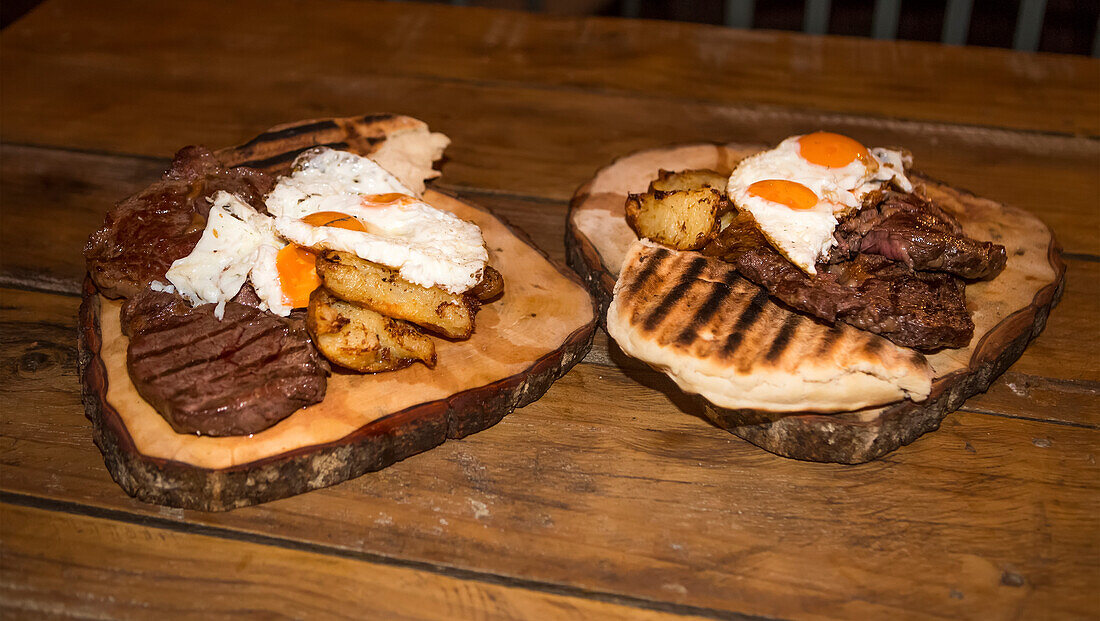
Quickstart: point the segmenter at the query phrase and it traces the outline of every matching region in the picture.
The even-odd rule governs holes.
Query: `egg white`
[[[293,309],[292,305],[286,304],[277,264],[278,251],[287,244],[279,239],[281,245],[267,244],[261,245],[256,254],[255,260],[249,278],[260,301],[259,307],[280,316],[288,316]]]
[[[393,193],[413,195],[413,191],[403,185],[399,180],[371,159],[345,151],[339,151],[325,147],[318,147],[302,153],[294,161],[292,174],[280,177],[275,187],[265,199],[266,208],[275,217],[301,218],[312,213],[323,211],[347,213],[347,208],[361,203],[362,196]]]
[[[819,201],[812,209],[796,210],[782,204],[773,202],[749,193],[746,188],[731,197],[739,210],[746,211],[751,214],[761,232],[776,249],[799,268],[810,274],[816,274],[815,265],[818,259],[837,243],[832,234],[837,224],[832,205],[825,201]]]
[[[215,314],[219,319],[223,316],[225,302],[235,296],[253,271],[262,248],[271,247],[276,252],[284,243],[276,236],[273,221],[258,212],[238,197],[225,191],[219,191],[212,198],[212,204],[202,236],[191,253],[186,257],[174,261],[166,274],[166,278],[180,295],[193,305],[216,303]]]
[[[729,180],[728,189],[730,196],[757,181],[772,179],[784,179],[797,182],[809,188],[822,199],[834,204],[834,212],[839,216],[860,208],[863,197],[868,193],[879,189],[888,182],[895,182],[903,191],[911,191],[911,184],[904,174],[904,156],[901,152],[881,148],[869,149],[870,159],[865,163],[857,159],[840,168],[831,168],[812,163],[802,158],[798,141],[801,136],[793,136],[781,142],[776,148],[756,154],[742,161],[733,172]]]
[[[318,147],[302,154],[295,162],[293,174],[281,177],[265,201],[271,216],[260,213],[236,196],[220,190],[211,198],[212,206],[201,238],[189,256],[175,261],[166,274],[168,285],[193,305],[214,303],[216,317],[222,318],[225,303],[239,292],[244,283],[250,280],[260,300],[260,308],[285,317],[293,310],[285,301],[277,260],[279,251],[290,242],[315,250],[329,249],[350,252],[362,258],[396,269],[405,280],[427,287],[437,286],[453,293],[464,293],[480,281],[489,258],[479,226],[433,207],[413,196],[412,191],[372,160],[347,152]],[[342,212],[359,220],[368,232],[307,224],[301,218],[320,211]],[[365,206],[364,195],[401,194],[408,198],[383,206]]]
[[[402,278],[425,287],[437,286],[453,293],[464,293],[480,281],[488,258],[480,228],[448,212],[440,210],[412,196],[412,192],[372,160],[349,153],[319,148],[300,157],[291,175],[281,178],[266,201],[268,210],[275,216],[275,226],[278,233],[293,243],[316,250],[328,249],[354,253],[363,259],[397,269]],[[350,215],[363,224],[367,232],[311,225],[300,219],[320,211],[332,211]],[[402,193],[409,199],[382,206],[366,206],[364,195]]]

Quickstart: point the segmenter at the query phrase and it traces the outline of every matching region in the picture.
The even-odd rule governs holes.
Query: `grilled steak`
[[[739,214],[703,252],[730,262],[747,279],[765,288],[771,295],[791,307],[832,323],[838,320],[884,336],[897,344],[923,350],[965,346],[972,336],[974,327],[966,308],[963,282],[948,274],[919,272],[885,257],[861,254],[850,260],[828,265],[820,264],[817,276],[809,276],[777,252],[766,240],[748,214]]]
[[[834,277],[839,285],[854,290],[859,303],[844,311],[840,316],[841,320],[856,327],[883,335],[898,344],[924,350],[932,350],[944,347],[962,347],[969,344],[975,328],[965,304],[965,284],[958,278],[946,273],[914,271],[905,265],[882,256],[861,253],[852,261],[828,266],[823,274]]]
[[[273,186],[273,180],[262,172],[245,168],[225,169],[213,154],[204,148],[192,146],[180,150],[163,178],[137,194],[120,202],[107,214],[102,227],[91,235],[84,250],[89,272],[101,292],[108,297],[131,297],[153,280],[162,280],[173,261],[187,256],[201,237],[210,208],[208,198],[221,189],[235,194],[261,212],[266,213],[262,198]]]
[[[130,376],[140,395],[154,407],[177,432],[217,436],[250,434],[262,431],[301,408],[321,401],[325,395],[328,367],[314,347],[300,320],[284,319],[249,306],[233,302],[226,303],[223,321],[214,317],[212,303],[193,308],[177,294],[142,290],[122,307],[122,330],[131,337],[126,358]]]
[[[954,218],[931,203],[913,194],[891,193],[885,195],[882,200],[857,212],[839,223],[835,234],[838,244],[830,255],[829,262],[837,262],[851,259],[858,252],[880,255],[904,263],[912,269],[947,272],[967,279],[983,279],[995,277],[1004,268],[1007,256],[1003,246],[975,240],[963,234],[961,227]]]

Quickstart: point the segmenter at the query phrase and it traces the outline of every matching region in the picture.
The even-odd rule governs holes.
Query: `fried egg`
[[[911,191],[913,186],[903,172],[909,156],[899,151],[878,148],[870,149],[848,137],[826,131],[786,138],[775,148],[747,158],[736,167],[729,178],[727,193],[737,209],[751,214],[760,230],[775,248],[807,274],[816,274],[815,264],[837,243],[833,236],[839,218],[859,209],[865,196],[891,183],[904,191]]]
[[[822,199],[834,204],[838,216],[859,208],[864,195],[893,181],[902,191],[911,191],[912,185],[903,173],[905,154],[887,149],[868,149],[858,142],[846,136],[828,132],[816,132],[788,138],[772,150],[761,152],[742,161],[732,173],[728,187],[730,192],[742,189],[758,181],[770,179],[785,179],[797,182],[809,188]]]
[[[218,191],[212,198],[212,204],[202,236],[190,254],[173,262],[166,274],[166,278],[179,294],[193,305],[216,303],[215,314],[219,319],[223,316],[225,302],[237,294],[265,253],[276,250],[286,244],[277,237],[272,219],[259,213],[238,197],[225,191]]]
[[[318,251],[329,249],[350,252],[366,260],[395,268],[405,280],[427,287],[440,287],[452,293],[464,293],[480,281],[489,257],[479,227],[427,204],[388,172],[368,158],[327,148],[308,150],[295,161],[292,174],[280,178],[265,200],[269,215],[260,213],[236,196],[220,190],[213,197],[206,227],[197,245],[187,257],[175,261],[166,274],[169,284],[155,283],[159,287],[174,289],[193,305],[214,303],[216,316],[222,318],[226,302],[237,295],[246,281],[251,283],[260,301],[260,308],[281,316],[308,305],[310,294],[322,284],[315,267]]]
[[[813,190],[800,183],[783,179],[758,180],[737,193],[733,199],[740,210],[749,212],[768,241],[793,263],[809,274],[816,274],[815,263],[836,242],[832,235],[838,221],[834,213],[835,204],[821,200]]]
[[[275,227],[280,235],[298,246],[315,251],[328,249],[354,253],[360,258],[396,269],[404,280],[426,287],[438,287],[452,293],[464,293],[480,281],[488,258],[480,227],[427,204],[371,159],[321,147],[305,153],[296,160],[293,173],[280,179],[266,201],[267,208],[275,217]],[[326,226],[309,219],[318,212],[348,217],[347,226]]]

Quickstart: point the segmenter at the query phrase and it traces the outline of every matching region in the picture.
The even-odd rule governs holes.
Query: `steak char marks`
[[[137,194],[122,201],[109,211],[101,228],[91,235],[84,249],[89,272],[101,293],[110,298],[131,297],[155,280],[164,281],[166,272],[173,262],[190,254],[202,235],[210,209],[209,198],[220,189],[235,194],[262,213],[266,213],[262,197],[273,188],[274,180],[263,172],[246,168],[225,169],[215,156],[203,147],[191,146],[180,150],[162,179]]]
[[[315,349],[300,319],[285,319],[240,303],[227,302],[223,320],[215,318],[213,303],[192,308],[178,294],[145,290],[128,300],[121,313],[122,330],[131,338],[126,357],[130,377],[141,396],[151,404],[177,432],[216,436],[245,435],[262,431],[299,409],[323,400],[326,389],[328,366]]]
[[[807,275],[775,250],[762,235],[749,215],[741,213],[702,252],[732,263],[743,276],[766,289],[771,295],[790,307],[832,323],[838,320],[883,336],[900,345],[926,351],[967,346],[973,334],[974,326],[965,305],[964,283],[953,275],[935,272],[920,272],[886,257],[862,253],[831,265],[819,264],[817,276]]]
[[[930,202],[916,195],[889,192],[874,204],[839,222],[835,236],[838,243],[827,262],[838,262],[852,259],[859,252],[883,256],[894,261],[900,261],[915,270],[947,272],[965,279],[986,279],[994,277],[1002,271],[1007,259],[1004,246],[978,241],[964,235],[957,220]]]
[[[161,180],[115,206],[107,215],[101,228],[90,236],[84,251],[90,274],[103,296],[131,298],[122,308],[122,331],[130,337],[127,355],[128,373],[137,390],[177,432],[216,436],[245,435],[262,431],[299,409],[324,399],[329,368],[314,346],[300,319],[279,317],[256,308],[260,300],[248,283],[226,306],[223,319],[216,319],[212,303],[193,308],[178,294],[150,290],[150,281],[163,281],[171,263],[190,254],[203,233],[211,206],[209,200],[220,189],[234,194],[259,211],[266,214],[263,197],[273,186],[273,179],[260,171],[243,168],[226,169],[209,150],[195,146],[181,149]]]

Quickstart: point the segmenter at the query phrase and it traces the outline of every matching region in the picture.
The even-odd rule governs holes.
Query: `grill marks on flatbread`
[[[744,279],[729,265],[697,254],[676,252],[663,248],[654,248],[646,255],[641,271],[622,273],[621,298],[627,306],[630,319],[644,334],[662,346],[681,348],[692,355],[720,360],[746,370],[764,363],[780,368],[793,369],[800,358],[808,353],[818,356],[831,352],[843,338],[872,356],[884,346],[883,339],[867,332],[824,325],[808,317],[788,310],[771,301],[766,291]],[[911,351],[910,358],[916,362],[923,362],[923,356]]]
[[[930,392],[931,372],[923,354],[896,346],[879,336],[841,324],[830,326],[772,302],[766,291],[742,278],[730,264],[691,252],[676,251],[637,241],[627,253],[608,315],[608,330],[624,350],[669,374],[686,389],[703,394],[720,406],[763,409],[837,411],[900,400],[907,396],[922,398]],[[727,384],[728,389],[703,387],[719,377]]]
[[[645,317],[644,324],[645,329],[652,330],[657,327],[694,287],[696,280],[704,268],[705,260],[696,256],[684,270],[676,284],[662,296],[658,304],[650,310],[649,314]]]

